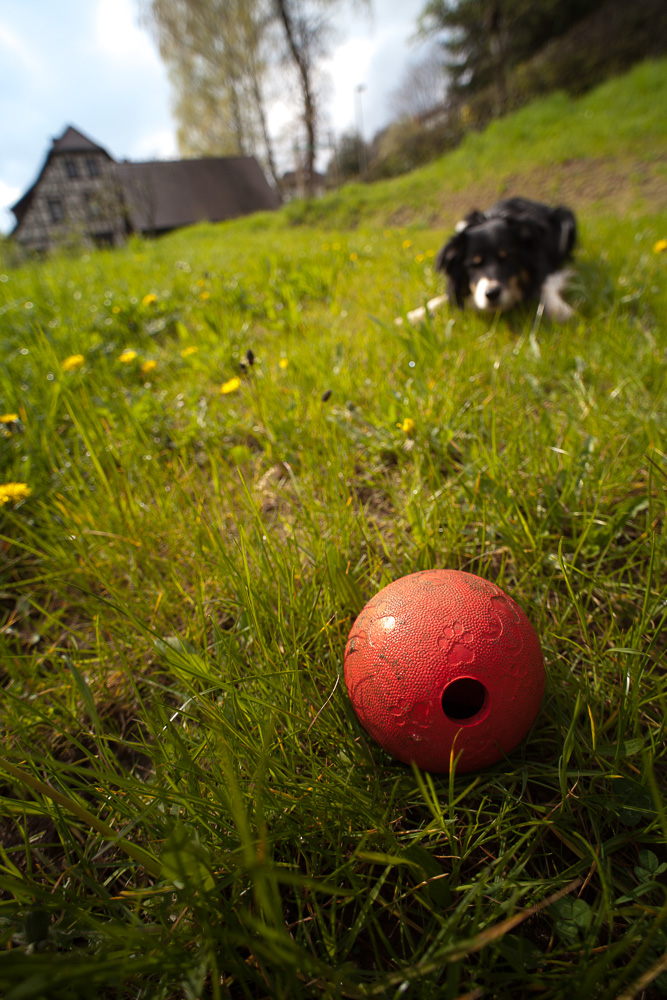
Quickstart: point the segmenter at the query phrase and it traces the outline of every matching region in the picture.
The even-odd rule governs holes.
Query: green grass
[[[574,321],[564,326],[538,325],[530,312],[495,320],[446,310],[418,328],[396,327],[393,319],[442,289],[432,258],[454,219],[424,228],[424,190],[462,183],[464,159],[486,142],[474,182],[494,186],[509,134],[533,136],[522,149],[542,149],[543,101],[421,173],[367,193],[378,201],[360,221],[356,190],[336,196],[330,225],[294,226],[296,210],[176,234],[157,242],[6,269],[0,281],[0,410],[4,413],[1,482],[25,483],[32,493],[0,507],[3,744],[0,750],[0,992],[9,1000],[52,998],[255,998],[660,997],[667,992],[664,625],[667,608],[665,516],[667,482],[666,257],[653,249],[667,234],[667,212],[636,197],[631,211],[620,210],[616,191],[581,200]],[[346,637],[360,608],[389,580],[432,566],[459,568],[493,579],[520,602],[540,634],[549,678],[543,707],[530,735],[506,760],[479,774],[427,775],[396,763],[366,737],[350,706],[341,674]],[[647,111],[666,78],[664,63],[645,67],[574,104],[553,98],[548,136],[565,129],[580,158],[627,157],[641,133],[639,156],[657,162],[664,126]],[[642,129],[625,120],[616,147],[611,110],[621,98]],[[588,139],[578,112],[598,106],[602,123]],[[62,361],[80,353],[84,363],[65,372]],[[401,212],[408,228],[389,224]]]

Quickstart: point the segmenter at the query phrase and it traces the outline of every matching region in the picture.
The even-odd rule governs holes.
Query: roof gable
[[[54,155],[63,154],[71,154],[76,152],[101,153],[113,164],[114,160],[106,150],[91,140],[72,126],[67,126],[65,130],[61,136],[52,140],[52,145],[40,169],[35,181],[25,193],[10,209],[17,218],[17,226],[21,222],[31,204],[33,196],[44,172]]]
[[[68,126],[60,137],[54,139],[50,153],[50,155],[61,153],[86,152],[101,152],[110,159],[112,159],[105,149],[91,140],[72,126]]]

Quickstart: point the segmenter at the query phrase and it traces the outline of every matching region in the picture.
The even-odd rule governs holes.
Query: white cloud
[[[134,8],[130,0],[98,0],[94,24],[96,45],[106,55],[118,61],[126,61],[159,62],[156,51],[147,33],[138,26],[135,20]]]
[[[177,157],[178,153],[174,132],[169,129],[156,130],[141,137],[133,146],[130,151],[131,158],[141,160],[166,159]]]
[[[5,55],[2,57],[13,56],[22,64],[21,68],[31,74],[37,74],[41,75],[42,68],[38,59],[34,56],[29,47],[20,36],[5,24],[0,24],[0,50],[4,50]]]
[[[334,82],[333,90],[327,104],[328,113],[334,128],[338,131],[349,129],[355,125],[355,87],[364,84],[377,43],[374,38],[353,37],[338,47],[331,58],[327,60],[323,68]]]

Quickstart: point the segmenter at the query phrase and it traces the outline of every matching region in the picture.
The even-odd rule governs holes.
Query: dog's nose
[[[501,292],[501,288],[500,284],[496,283],[497,284],[490,284],[487,288],[485,293],[486,297],[489,302],[496,302],[500,298]]]

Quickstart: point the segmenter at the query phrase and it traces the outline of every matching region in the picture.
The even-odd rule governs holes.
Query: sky
[[[9,232],[15,221],[8,207],[20,198],[35,180],[53,140],[71,124],[107,150],[114,158],[140,160],[177,157],[176,128],[171,111],[171,93],[167,73],[148,30],[140,25],[138,0],[0,0],[0,231]],[[391,96],[401,82],[405,69],[424,52],[413,40],[417,20],[426,0],[372,0],[372,15],[351,12],[342,6],[331,56],[324,64],[323,89],[328,134],[354,130],[360,119],[364,138],[369,139],[393,118]],[[287,102],[277,99],[270,109],[270,121],[276,138],[284,130],[291,113]]]

